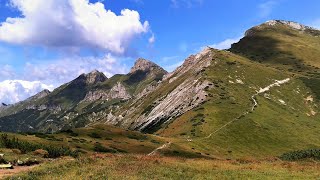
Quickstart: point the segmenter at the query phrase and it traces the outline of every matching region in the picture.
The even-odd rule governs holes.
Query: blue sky
[[[15,99],[20,100],[46,87],[54,88],[76,77],[80,74],[89,72],[95,68],[103,72],[109,77],[116,73],[127,73],[137,57],[142,57],[153,61],[170,71],[183,62],[186,57],[199,51],[203,47],[208,45],[218,48],[227,48],[230,44],[241,38],[245,31],[251,27],[272,19],[290,20],[320,28],[320,1],[316,0],[302,1],[298,0],[165,0],[79,0],[0,0],[0,101],[14,102],[11,94],[17,96],[18,92],[23,96]],[[130,9],[124,13],[121,17],[122,9]],[[15,79],[13,84],[7,83]],[[29,82],[34,82],[31,87]],[[37,87],[33,87],[36,81]]]

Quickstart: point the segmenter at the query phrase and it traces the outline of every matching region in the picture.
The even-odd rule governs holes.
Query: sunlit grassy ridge
[[[245,58],[228,52],[217,52],[215,60],[216,64],[206,69],[205,74],[203,78],[212,82],[216,87],[208,91],[209,97],[208,101],[199,107],[182,115],[166,127],[156,133],[168,137],[174,136],[179,138],[178,144],[183,144],[191,150],[196,150],[206,154],[222,156],[230,158],[250,156],[258,157],[277,156],[288,151],[320,147],[320,143],[318,131],[320,126],[319,114],[311,115],[310,111],[318,112],[318,104],[314,102],[309,102],[305,99],[310,96],[316,97],[316,94],[298,77],[293,77],[291,72],[282,71],[272,67],[267,67],[263,64],[252,62]],[[289,82],[279,87],[272,88],[267,92],[261,95],[257,96],[258,106],[254,111],[242,116],[244,112],[251,111],[253,104],[251,97],[261,88],[263,88],[275,82],[275,80],[282,80],[287,78],[291,78]],[[231,121],[234,121],[220,130],[219,129]],[[212,133],[213,133],[209,138],[205,138]]]

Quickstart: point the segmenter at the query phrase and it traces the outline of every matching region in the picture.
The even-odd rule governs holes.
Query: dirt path
[[[280,87],[282,85],[289,82],[290,80],[290,78],[286,78],[288,79],[280,80],[276,80],[276,82],[269,85],[264,88],[261,88],[258,92],[251,96],[251,97],[253,104],[253,105],[250,110],[247,111],[243,113],[243,114],[229,122],[224,125],[210,134],[206,137],[204,138],[206,139],[210,138],[213,135],[226,127],[236,121],[242,118],[251,112],[253,112],[258,106],[257,98],[256,97],[261,94],[266,92],[270,91],[270,89],[276,86]]]
[[[19,173],[28,171],[38,166],[39,165],[34,165],[36,166],[15,166],[14,169],[0,169],[0,179],[2,179],[9,176],[15,175]]]
[[[171,144],[171,142],[167,142],[169,143],[164,144],[161,146],[157,148],[147,155],[150,156],[155,155],[159,150],[164,149],[170,146]]]

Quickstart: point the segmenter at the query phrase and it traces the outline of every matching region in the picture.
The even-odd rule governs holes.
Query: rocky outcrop
[[[142,58],[139,58],[135,63],[133,67],[131,68],[130,73],[132,74],[138,71],[150,71],[150,72],[154,71],[159,70],[165,73],[168,73],[165,70],[156,64],[152,62]]]
[[[100,90],[95,90],[97,91],[89,91],[86,95],[84,99],[83,98],[82,102],[92,102],[98,100],[108,100],[108,92]]]
[[[52,112],[53,114],[57,114],[61,112],[63,108],[61,106],[51,105],[47,105],[43,104],[41,105],[30,105],[25,108],[28,110],[36,110],[41,111],[48,110]]]
[[[296,22],[291,21],[277,20],[270,20],[258,26],[256,26],[246,31],[245,34],[246,37],[249,37],[254,35],[256,31],[262,29],[264,27],[268,26],[272,26],[283,25],[295,30],[302,31],[310,30],[312,31],[316,30],[317,31],[318,29],[312,27],[306,26]]]
[[[139,122],[134,128],[142,131],[151,127],[155,125],[159,125],[161,123],[165,123],[176,118],[177,117],[205,102],[206,98],[208,95],[204,89],[211,88],[210,82],[206,81],[202,82],[198,79],[194,80],[188,79],[180,85],[163,99],[158,101],[158,104],[154,105],[154,106],[150,113],[143,114],[138,118]]]
[[[131,96],[127,91],[125,87],[119,82],[118,81],[117,85],[112,88],[109,93],[109,97],[112,99],[130,99],[131,97]]]
[[[205,68],[209,66],[210,66],[213,55],[214,55],[213,48],[208,47],[196,55],[192,55],[185,60],[185,62],[174,71],[164,76],[164,80],[170,79],[170,82],[174,81],[174,80],[183,75],[187,72],[191,70],[193,74],[197,74],[198,73]]]
[[[270,26],[280,25],[279,24],[285,25],[289,27],[297,30],[301,30],[303,31],[307,29],[314,29],[314,28],[307,26],[301,24],[296,22],[291,21],[277,20],[271,20],[269,21],[265,22],[267,23],[263,23]]]
[[[96,70],[93,71],[87,74],[82,74],[77,78],[69,83],[69,85],[71,84],[79,86],[92,85],[101,82],[103,82],[108,79],[103,73]]]
[[[157,84],[149,85],[135,97],[129,109],[124,110],[120,113],[110,114],[107,119],[107,123],[110,124],[117,125],[121,121],[121,126],[141,131],[146,131],[154,127],[170,121],[205,102],[208,95],[206,91],[211,88],[213,84],[205,80],[201,79],[201,74],[211,63],[215,63],[214,58],[215,51],[211,48],[207,48],[198,54],[190,56],[177,70],[165,76],[162,81]],[[150,102],[148,107],[145,107],[144,102],[145,102],[144,98],[147,98],[150,93],[156,95],[158,90],[163,91],[163,89],[159,90],[164,86],[170,86],[171,83],[175,84],[175,80],[179,82],[179,85],[175,85],[176,87],[168,92],[167,94]]]
[[[149,85],[139,93],[135,96],[135,100],[138,100],[146,96],[150,93],[154,91],[158,85],[159,84],[151,84]]]
[[[108,101],[112,99],[121,99],[126,100],[131,98],[131,96],[127,91],[124,85],[123,85],[119,82],[109,91],[101,90],[89,91],[86,95],[82,102],[93,102],[97,100],[103,100]]]
[[[96,70],[93,71],[85,75],[86,79],[86,84],[94,84],[100,82],[105,82],[103,81],[107,80],[107,78],[103,73]]]
[[[39,99],[43,98],[47,96],[51,93],[49,90],[46,89],[33,96],[27,99],[25,102],[30,102],[35,101]]]

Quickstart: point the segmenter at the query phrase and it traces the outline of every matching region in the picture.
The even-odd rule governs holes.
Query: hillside
[[[319,105],[320,101],[320,77],[319,64],[320,46],[319,31],[315,29],[295,23],[286,21],[270,21],[252,28],[246,32],[246,36],[237,43],[228,51],[223,51],[207,48],[195,55],[188,57],[182,65],[169,74],[157,65],[144,59],[138,59],[129,74],[123,75],[116,75],[108,79],[101,73],[96,71],[83,75],[51,92],[46,91],[25,101],[9,107],[1,112],[0,125],[0,130],[4,131],[23,132],[35,131],[46,132],[55,132],[68,129],[85,127],[89,128],[102,123],[140,132],[153,134],[166,139],[165,149],[171,149],[178,146],[190,152],[197,153],[203,156],[228,158],[251,157],[262,158],[268,156],[278,156],[288,151],[320,148],[320,140],[318,132],[320,127]]]
[[[87,74],[83,74],[74,80],[59,87],[52,92],[44,91],[26,100],[6,108],[6,110],[1,112],[0,117],[0,130],[18,132],[28,132],[32,131],[45,132],[55,132],[59,130],[68,129],[75,127],[83,127],[91,123],[107,116],[109,112],[125,103],[135,95],[139,94],[147,85],[157,83],[167,72],[160,67],[153,63],[143,59],[138,59],[130,74],[124,75],[116,75],[108,79],[103,73],[96,71]]]

